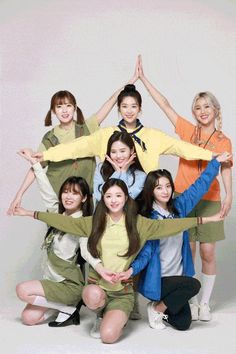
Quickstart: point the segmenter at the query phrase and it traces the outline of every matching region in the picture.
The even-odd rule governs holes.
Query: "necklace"
[[[216,129],[215,127],[213,131],[210,135],[207,140],[202,147],[203,148],[205,148],[210,141],[216,131]],[[201,128],[199,128],[198,141],[198,145],[200,146],[203,142],[201,140]],[[198,163],[198,169],[199,173],[201,172],[202,168],[202,160],[199,160]]]

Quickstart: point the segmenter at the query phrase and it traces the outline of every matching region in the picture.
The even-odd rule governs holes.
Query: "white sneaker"
[[[99,339],[100,337],[100,327],[102,319],[101,317],[96,317],[95,321],[92,328],[91,328],[90,332],[90,336],[94,338]]]
[[[203,303],[205,304],[200,304],[199,313],[199,320],[204,321],[209,321],[213,318],[212,317],[209,306],[207,303]]]
[[[166,328],[166,326],[163,322],[162,319],[168,319],[168,315],[163,314],[162,312],[158,312],[154,310],[153,305],[154,307],[154,302],[149,302],[147,306],[147,310],[148,316],[149,324],[151,328],[160,330]]]
[[[190,304],[191,315],[192,317],[192,321],[197,321],[199,318],[199,306],[195,304]]]

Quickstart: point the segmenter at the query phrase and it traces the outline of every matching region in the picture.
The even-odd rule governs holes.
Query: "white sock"
[[[200,304],[200,305],[205,304],[209,304],[210,299],[212,292],[214,286],[215,280],[216,275],[209,275],[202,273],[202,298]]]
[[[198,298],[197,295],[196,295],[192,297],[189,302],[194,305],[199,306]]]
[[[49,309],[44,313],[43,318],[44,316],[44,320],[46,320],[57,313],[57,310],[51,309]]]
[[[63,312],[59,312],[59,313],[56,319],[54,320],[57,322],[63,322],[69,318],[70,316],[71,315]]]
[[[47,301],[45,297],[41,296],[36,296],[35,300],[33,304],[34,305],[48,308],[52,309],[56,309],[60,311],[66,313],[70,315],[77,309],[73,306],[69,306],[62,304],[54,302],[48,301]]]

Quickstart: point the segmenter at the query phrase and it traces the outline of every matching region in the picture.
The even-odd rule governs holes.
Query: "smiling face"
[[[156,180],[156,184],[154,189],[153,192],[155,202],[159,205],[165,209],[166,209],[168,201],[169,201],[171,197],[173,192],[171,184],[168,178],[164,177],[161,177]]]
[[[110,156],[110,157],[121,169],[124,165],[129,159],[131,155],[134,151],[134,149],[130,149],[130,147],[120,141],[116,141],[111,145]]]
[[[105,193],[103,197],[104,203],[108,210],[110,216],[114,216],[118,217],[122,215],[123,213],[123,209],[125,205],[127,198],[124,192],[119,186],[115,185],[111,187],[105,192]]]
[[[74,115],[75,110],[75,106],[67,99],[69,98],[64,98],[64,100],[57,103],[54,108],[54,112],[62,125],[64,126],[69,125],[72,123]]]
[[[136,126],[136,122],[140,111],[140,107],[136,99],[130,96],[126,96],[128,97],[124,97],[120,104],[119,109],[119,111],[121,115],[125,122],[126,127],[129,129],[134,129]]]
[[[203,126],[210,126],[214,127],[215,126],[216,112],[213,106],[208,99],[204,97],[201,97],[197,99],[193,107],[193,113],[197,121]]]
[[[65,210],[66,215],[70,215],[75,212],[81,210],[82,204],[86,199],[87,198],[83,196],[79,186],[75,184],[73,185],[69,185],[69,184],[64,186],[61,196],[61,201]]]

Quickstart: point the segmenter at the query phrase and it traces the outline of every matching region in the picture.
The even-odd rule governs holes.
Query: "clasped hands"
[[[133,272],[133,270],[134,269],[130,268],[126,271],[120,272],[116,272],[108,270],[103,267],[102,263],[99,263],[95,268],[95,269],[100,276],[106,281],[111,284],[115,284],[114,285],[119,282],[124,281],[130,278]]]

